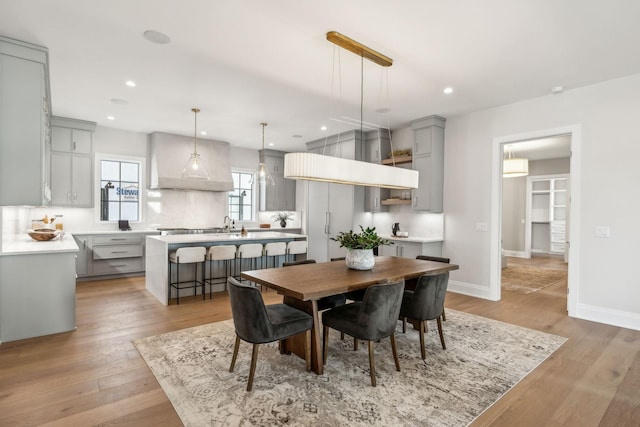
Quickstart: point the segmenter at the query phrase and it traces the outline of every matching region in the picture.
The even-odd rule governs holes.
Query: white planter
[[[374,259],[373,249],[349,249],[346,256],[345,262],[348,268],[358,270],[369,270],[373,268],[375,263],[375,257]]]

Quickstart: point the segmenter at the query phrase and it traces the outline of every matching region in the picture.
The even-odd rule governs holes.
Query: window
[[[100,204],[101,208],[100,217],[100,221],[115,221],[119,220],[140,221],[140,187],[141,167],[139,162],[131,161],[107,160],[100,160]]]
[[[235,189],[228,194],[229,216],[232,220],[239,221],[254,221],[253,196],[253,187],[250,181],[253,173],[232,171],[232,175]]]

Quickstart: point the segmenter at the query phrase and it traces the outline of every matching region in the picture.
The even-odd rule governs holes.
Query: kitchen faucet
[[[223,231],[229,233],[230,231],[230,225],[231,219],[229,216],[225,216],[223,220],[224,224]]]

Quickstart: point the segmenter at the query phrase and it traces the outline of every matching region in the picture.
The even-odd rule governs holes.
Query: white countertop
[[[160,231],[153,229],[134,229],[130,230],[122,231],[118,229],[113,230],[87,231],[75,231],[69,232],[73,235],[94,235],[117,234],[148,234],[146,233],[160,234]]]
[[[445,239],[441,238],[432,238],[412,236],[404,237],[398,237],[391,235],[382,235],[381,233],[380,237],[386,239],[394,241],[402,242],[423,243],[441,242]]]
[[[148,238],[171,244],[210,242],[233,242],[256,241],[279,239],[306,239],[306,235],[280,232],[269,232],[248,232],[246,236],[243,236],[238,233],[222,233],[200,234],[161,235],[159,236],[148,236]]]
[[[78,252],[79,248],[71,234],[66,233],[61,237],[59,236],[49,241],[37,241],[32,239],[27,233],[18,235],[13,238],[2,241],[2,249],[0,256],[15,255],[39,254],[69,252]]]

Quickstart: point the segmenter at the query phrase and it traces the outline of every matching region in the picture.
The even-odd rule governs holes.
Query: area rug
[[[435,324],[426,335],[427,357],[423,362],[420,356],[418,332],[410,328],[402,335],[400,326],[397,331],[397,345],[402,371],[396,372],[388,338],[375,345],[377,387],[370,387],[367,345],[361,345],[358,351],[354,353],[352,338],[341,341],[338,333],[331,334],[328,361],[323,375],[305,371],[304,360],[292,355],[279,355],[276,343],[260,346],[258,362],[252,392],[246,391],[252,345],[242,342],[234,373],[229,371],[235,335],[232,321],[219,322],[136,340],[134,343],[159,382],[185,426],[346,426],[463,426],[469,423],[547,358],[565,342],[565,338],[448,309],[444,327],[447,350],[441,348]]]
[[[542,269],[533,267],[521,266],[508,266],[502,270],[502,288],[505,290],[526,294],[532,293],[562,281],[567,281],[567,272],[562,270]]]

